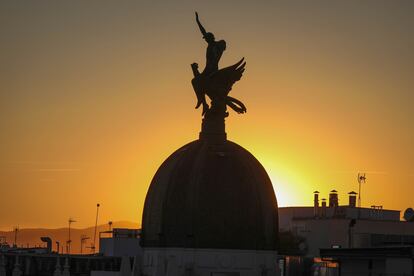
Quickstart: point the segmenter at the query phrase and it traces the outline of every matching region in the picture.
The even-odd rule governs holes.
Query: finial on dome
[[[239,114],[245,113],[247,110],[245,105],[240,101],[228,95],[231,90],[234,83],[241,79],[244,71],[246,63],[243,58],[235,64],[225,68],[218,69],[218,63],[226,47],[226,43],[224,40],[216,41],[214,35],[206,31],[199,20],[198,14],[196,11],[196,21],[201,32],[208,45],[206,56],[206,65],[203,71],[199,72],[197,63],[191,64],[194,77],[192,80],[192,84],[197,97],[197,102],[196,109],[202,105],[202,115],[204,116],[202,126],[202,130],[200,134],[200,139],[204,139],[222,141],[226,140],[225,126],[224,119],[228,116],[227,107],[228,106]],[[210,106],[206,101],[206,94],[211,100]]]

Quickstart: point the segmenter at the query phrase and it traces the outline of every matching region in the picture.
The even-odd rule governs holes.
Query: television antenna
[[[76,222],[73,218],[69,218],[68,221],[68,233],[67,248],[67,253],[70,254],[70,251],[71,241],[72,243],[71,238],[71,224],[75,222]]]
[[[98,220],[99,210],[100,204],[98,203],[97,202],[96,209],[97,207],[96,212],[96,216],[95,227],[94,234],[93,243],[91,247],[92,252],[95,253],[96,245],[96,240],[97,228]]]
[[[82,255],[83,251],[83,246],[86,241],[87,240],[91,238],[89,237],[88,237],[85,235],[81,235],[80,242],[80,252]]]
[[[361,208],[361,185],[362,183],[366,183],[366,178],[365,173],[358,173],[358,175],[357,180],[359,185],[358,202],[358,207]]]

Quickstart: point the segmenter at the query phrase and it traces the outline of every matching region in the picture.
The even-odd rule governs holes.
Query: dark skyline
[[[312,204],[312,191],[317,190],[327,195],[333,187],[340,192],[340,204],[346,202],[347,192],[357,189],[356,175],[360,171],[366,171],[368,180],[363,189],[363,206],[382,205],[386,208],[403,210],[412,205],[414,150],[412,144],[414,137],[413,107],[414,38],[412,31],[414,27],[414,3],[407,1],[349,1],[343,3],[324,1],[228,1],[132,2],[118,3],[106,1],[72,1],[63,3],[33,1],[0,3],[0,168],[0,184],[2,196],[0,229],[9,229],[14,225],[25,227],[63,227],[69,216],[77,217],[79,227],[93,225],[96,201],[102,203],[100,220],[141,220],[143,201],[152,177],[163,160],[177,147],[198,137],[201,119],[199,110],[194,110],[195,100],[190,82],[192,75],[190,64],[196,60],[204,67],[205,44],[194,21],[194,11],[198,10],[207,30],[213,31],[217,39],[226,39],[228,51],[223,54],[221,65],[231,65],[243,55],[248,61],[248,72],[237,86],[237,97],[248,103],[249,112],[242,116],[230,116],[227,122],[228,137],[243,145],[259,159],[271,177],[280,206]]]

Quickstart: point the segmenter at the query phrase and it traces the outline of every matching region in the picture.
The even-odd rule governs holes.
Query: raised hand
[[[195,12],[197,25],[198,25],[200,30],[204,37],[206,35],[206,31],[202,25],[199,20],[199,17],[197,12]]]

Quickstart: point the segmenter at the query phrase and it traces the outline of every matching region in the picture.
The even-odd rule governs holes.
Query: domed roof
[[[271,250],[276,250],[278,230],[278,220],[277,203],[271,182],[265,170],[255,157],[245,149],[235,143],[226,140],[220,143],[209,143],[201,139],[192,142],[179,149],[164,161],[153,178],[146,197],[143,216],[141,245],[145,247],[172,247]]]

